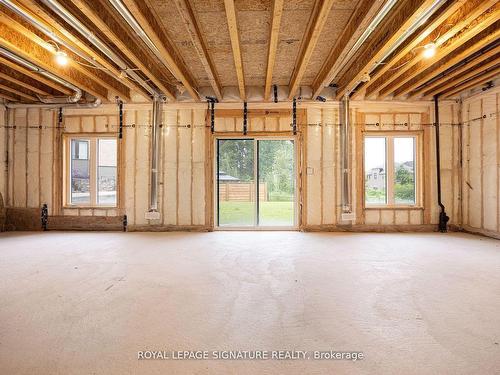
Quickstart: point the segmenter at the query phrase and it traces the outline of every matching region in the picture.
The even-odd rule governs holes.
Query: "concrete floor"
[[[345,234],[284,232],[147,233],[0,233],[0,374],[327,374],[500,374],[500,241],[464,234]],[[297,360],[293,361],[207,361],[137,360],[137,351],[145,350],[276,350],[280,349],[362,351],[365,357],[362,361]]]

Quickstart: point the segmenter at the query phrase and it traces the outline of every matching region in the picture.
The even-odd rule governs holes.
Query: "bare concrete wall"
[[[147,220],[144,216],[149,204],[150,134],[151,112],[149,107],[142,105],[125,105],[124,119],[125,125],[123,138],[119,143],[119,206],[113,209],[91,208],[73,208],[64,206],[62,191],[62,138],[64,134],[118,133],[118,111],[116,106],[104,106],[98,109],[65,109],[63,119],[64,129],[58,129],[56,109],[20,108],[10,110],[8,123],[17,129],[0,128],[0,152],[5,156],[8,148],[8,174],[0,174],[0,188],[9,207],[22,208],[38,208],[44,203],[48,203],[50,216],[72,216],[86,218],[82,223],[92,223],[92,217],[127,215],[130,229],[210,229],[213,222],[212,199],[212,173],[211,145],[213,140],[206,122],[206,105],[167,105],[163,115],[159,194],[160,220]],[[393,227],[431,229],[428,225],[437,223],[438,214],[435,184],[435,157],[432,107],[430,103],[409,104],[386,102],[358,102],[352,106],[351,161],[352,165],[353,209],[357,216],[354,225],[368,229]],[[363,130],[421,130],[424,142],[424,202],[418,209],[399,210],[387,209],[367,210],[363,207],[361,191],[362,157],[360,146]],[[300,104],[307,117],[300,119],[299,143],[303,151],[302,175],[303,201],[302,227],[311,230],[328,230],[351,223],[341,221],[340,133],[338,104]],[[459,224],[459,127],[442,126],[442,152],[443,198],[453,223]],[[260,133],[290,132],[291,115],[259,117],[250,119],[249,128]],[[237,112],[234,117],[216,117],[216,131],[242,132],[242,116]],[[451,102],[442,103],[441,122],[458,123],[459,106]],[[242,109],[237,105],[225,104],[227,108]],[[371,129],[369,124],[380,123],[381,127]],[[277,107],[289,109],[284,102]]]

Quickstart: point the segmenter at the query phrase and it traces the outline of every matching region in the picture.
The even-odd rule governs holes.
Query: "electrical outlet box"
[[[356,216],[355,213],[342,213],[341,216],[341,220],[344,221],[354,221],[356,220]]]
[[[306,170],[306,174],[309,175],[313,175],[314,173],[314,168],[312,167],[307,167]]]
[[[150,220],[158,220],[162,217],[161,216],[160,212],[156,211],[149,211],[145,213],[145,219]]]

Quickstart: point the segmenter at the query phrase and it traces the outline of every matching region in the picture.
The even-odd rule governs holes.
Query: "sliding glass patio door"
[[[219,227],[294,227],[296,223],[296,196],[295,145],[292,139],[231,139],[217,139],[216,198],[216,222]]]

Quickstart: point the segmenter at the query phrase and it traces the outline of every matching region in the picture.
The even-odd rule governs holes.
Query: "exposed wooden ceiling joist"
[[[150,9],[145,1],[129,0],[123,0],[123,2],[141,27],[157,49],[162,61],[174,76],[177,79],[182,83],[194,101],[199,101],[199,96],[194,82],[187,70],[182,60],[165,33],[163,33],[154,11]]]
[[[24,87],[29,90],[37,94],[44,96],[48,96],[51,94],[41,89],[40,88],[30,84],[25,81],[22,81],[10,75],[0,72],[0,78],[5,79],[5,80],[10,82],[13,84]]]
[[[467,17],[464,22],[460,22],[442,36],[446,42],[439,47],[434,57],[430,59],[426,59],[419,55],[414,59],[412,63],[406,65],[398,72],[393,74],[398,79],[393,79],[390,84],[384,83],[384,88],[379,91],[379,98],[383,99],[392,92],[394,92],[416,76],[424,71],[430,66],[443,59],[447,59],[453,52],[461,47],[464,43],[477,35],[497,21],[500,13],[500,7],[495,7],[492,12],[486,13],[482,10],[479,12],[473,11],[470,17]],[[469,27],[464,29],[465,25]]]
[[[47,71],[82,89],[96,97],[104,100],[108,100],[108,91],[106,88],[79,71],[69,66],[64,68],[57,66],[53,60],[53,53],[49,51],[46,42],[4,14],[0,14],[0,45],[27,60],[33,62],[38,66]]]
[[[266,76],[264,92],[264,100],[269,100],[271,90],[273,73],[278,45],[280,28],[283,11],[283,0],[273,0],[272,8],[271,23],[269,43],[267,58]]]
[[[246,99],[244,72],[242,60],[242,55],[241,51],[239,34],[235,7],[234,0],[224,0],[227,21],[229,30],[230,38],[237,78],[240,95],[241,99],[245,101]]]
[[[22,91],[18,89],[1,84],[0,85],[0,89],[16,95],[30,101],[35,101],[39,100],[37,98]]]
[[[76,63],[81,59],[65,48],[63,45],[58,46],[67,53],[75,63],[71,66],[93,80],[94,80],[114,94],[119,96],[128,101],[130,100],[130,92],[129,88],[119,81],[115,79],[110,79],[110,76],[101,69],[94,68],[90,68],[91,64],[87,62],[80,64]],[[13,12],[9,9],[3,9],[3,12],[10,18],[16,21],[16,28],[30,36],[36,36],[45,41],[50,40],[56,43],[54,39],[66,39],[61,35],[60,37],[58,31],[20,4],[15,3],[19,10],[30,17],[36,20],[36,23],[46,30],[50,30],[51,34],[48,36],[31,24],[26,22],[24,18],[21,18],[18,14]]]
[[[331,83],[340,69],[343,60],[374,16],[380,9],[383,5],[383,1],[361,0],[358,4],[347,25],[344,29],[341,36],[336,43],[315,79],[312,86],[314,98],[320,95],[321,91]]]
[[[499,77],[500,73],[500,67],[493,70],[487,72],[475,78],[461,84],[455,87],[450,89],[449,91],[444,93],[441,97],[444,98],[448,98],[456,95],[468,89],[470,89],[488,82],[494,79]]]
[[[446,91],[451,88],[480,74],[490,70],[495,67],[497,67],[500,63],[499,61],[491,61],[485,64],[481,64],[477,67],[468,71],[468,73],[454,78],[455,79],[449,79],[446,84],[437,87],[430,91],[426,92],[426,98],[429,98]]]
[[[289,84],[289,99],[293,98],[299,86],[313,52],[315,48],[333,4],[335,0],[317,0],[312,11],[305,37],[301,46],[301,49],[295,64]]]
[[[417,1],[413,0],[401,0],[392,11],[390,16],[384,20],[378,30],[375,30],[369,40],[371,40],[367,45],[338,81],[338,89],[336,97],[338,100],[348,91],[353,89],[361,80],[362,76],[367,73],[376,62],[380,61],[384,55],[395,43],[399,37],[405,33],[424,11],[430,7],[434,2],[434,0]]]
[[[187,30],[194,47],[205,70],[212,88],[218,100],[222,102],[222,88],[213,62],[209,53],[197,20],[195,15],[188,0],[174,0],[178,10]]]
[[[408,61],[414,58],[419,59],[419,56],[415,56],[411,55],[413,50],[422,43],[423,45],[431,41],[431,37],[434,31],[439,28],[444,24],[448,24],[451,20],[450,17],[456,13],[464,5],[463,1],[455,1],[446,8],[434,19],[430,22],[428,26],[414,37],[403,44],[402,48],[393,55],[390,60],[378,66],[376,70],[370,74],[371,81],[366,84],[366,93],[365,97],[372,95],[375,91],[379,91],[390,83],[395,76],[402,71],[394,73],[390,75],[385,74],[396,66],[401,66],[401,69],[410,67]],[[350,97],[355,100],[362,94],[359,90]],[[480,3],[484,0],[472,0]],[[384,79],[379,80],[383,75]],[[406,58],[406,61],[402,61]]]
[[[33,79],[38,81],[62,94],[69,95],[73,92],[65,87],[49,79],[43,77],[39,74],[35,72],[29,70],[15,63],[14,63],[7,59],[0,56],[0,64],[4,65],[25,75]]]
[[[124,26],[122,21],[109,12],[100,1],[78,0],[71,0],[74,5],[103,33],[105,34],[107,38],[139,68],[164,94],[172,100],[176,99],[173,91],[164,84],[165,78],[158,67],[152,62],[150,58],[139,49],[137,48],[132,49],[136,42],[129,37],[129,33]]]
[[[120,71],[110,62],[92,49],[82,40],[80,36],[75,35],[67,30],[65,26],[43,8],[34,0],[17,0],[23,6],[26,11],[31,10],[31,15],[44,23],[45,27],[49,28],[53,34],[67,43],[74,46],[79,50],[90,57],[104,68],[103,72],[107,73],[114,80],[119,80],[119,82],[130,89],[136,90],[147,97],[147,94],[141,86],[136,82],[132,80],[120,78]],[[120,87],[117,91],[124,93],[122,99],[126,100],[130,93]]]
[[[451,56],[444,56],[443,59],[444,63],[439,66],[428,66],[424,69],[419,69],[411,79],[404,84],[398,87],[394,92],[394,97],[399,97],[407,94],[416,88],[419,87],[432,78],[450,68],[471,55],[481,50],[500,37],[500,29],[496,29],[494,33],[489,34],[464,50],[457,53]]]
[[[19,101],[19,98],[17,98],[8,94],[1,92],[0,93],[0,98],[4,99],[8,101],[16,102]]]
[[[497,60],[500,56],[500,46],[489,50],[491,51],[486,52],[466,63],[462,66],[457,68],[450,72],[444,72],[442,77],[436,79],[430,83],[427,83],[416,90],[413,91],[409,98],[415,98],[420,95],[424,98],[428,98],[435,95],[435,89],[443,85],[448,81],[462,74],[466,73],[474,67],[480,63],[489,59],[494,56]]]

